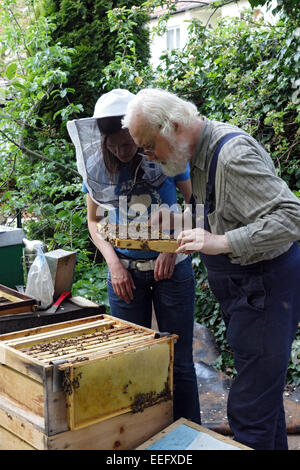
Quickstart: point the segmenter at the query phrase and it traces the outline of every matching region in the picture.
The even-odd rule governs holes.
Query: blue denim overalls
[[[237,375],[229,392],[227,409],[229,424],[236,440],[254,449],[287,449],[287,442],[285,416],[283,404],[283,393],[292,344],[296,333],[300,316],[300,249],[298,243],[294,243],[288,251],[274,259],[244,266],[231,263],[227,255],[209,255],[199,254],[207,269],[209,285],[220,305],[226,328],[227,341],[233,351]],[[210,167],[209,179],[206,189],[206,200],[204,208],[205,229],[210,231],[207,215],[211,212],[216,169],[219,153],[224,143],[240,133],[233,133],[225,136],[217,146]]]

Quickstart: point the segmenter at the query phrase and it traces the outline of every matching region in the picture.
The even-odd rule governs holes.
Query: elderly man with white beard
[[[137,145],[145,149],[149,160],[160,161],[167,174],[174,175],[190,163],[193,195],[190,201],[195,211],[198,204],[204,205],[204,226],[181,232],[178,237],[178,253],[200,252],[201,259],[207,269],[209,285],[220,305],[228,342],[234,354],[236,376],[229,393],[227,411],[229,423],[236,440],[254,449],[282,450],[288,448],[283,400],[283,393],[292,344],[295,337],[300,317],[300,248],[297,242],[300,238],[300,202],[282,179],[278,177],[271,157],[257,141],[241,129],[229,124],[213,121],[200,116],[195,105],[161,89],[146,89],[139,92],[131,102],[123,121]]]

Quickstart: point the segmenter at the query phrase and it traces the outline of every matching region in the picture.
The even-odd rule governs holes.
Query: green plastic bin
[[[23,250],[24,246],[23,241],[25,237],[24,231],[19,228],[14,228],[0,225],[0,283],[10,288],[14,288],[18,285],[24,285],[23,258]]]

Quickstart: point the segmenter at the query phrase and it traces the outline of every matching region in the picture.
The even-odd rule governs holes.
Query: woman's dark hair
[[[130,132],[127,130],[122,128],[122,122],[123,116],[111,116],[113,117],[97,118],[97,124],[99,129],[102,136],[102,142],[103,158],[105,165],[107,169],[110,174],[115,174],[119,172],[121,167],[121,163],[118,158],[114,155],[108,150],[106,145],[107,137],[111,135],[119,132],[123,130],[125,132]],[[136,155],[130,163],[132,171],[133,173],[136,168],[142,157]]]
[[[113,117],[98,118],[97,121],[98,127],[102,135],[106,135],[107,136],[115,133],[120,131],[122,128],[122,120],[123,116],[111,116]]]

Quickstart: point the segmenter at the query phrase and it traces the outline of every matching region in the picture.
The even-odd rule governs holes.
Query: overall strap
[[[248,135],[243,132],[234,132],[227,134],[222,138],[221,138],[216,147],[210,164],[208,181],[206,187],[206,198],[204,206],[204,229],[210,231],[210,229],[207,216],[211,211],[215,193],[215,179],[216,173],[219,154],[224,144],[233,138],[239,135]]]

